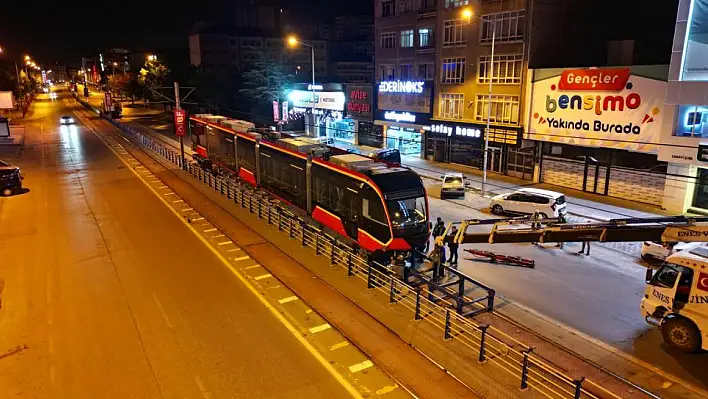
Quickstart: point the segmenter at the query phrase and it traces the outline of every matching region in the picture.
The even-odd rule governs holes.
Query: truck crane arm
[[[563,223],[559,218],[543,219],[537,222],[541,227],[532,228],[534,221],[529,218],[495,219],[475,219],[459,222],[460,228],[454,236],[448,235],[449,225],[444,240],[446,242],[454,241],[460,244],[489,243],[574,242],[584,241],[605,242],[646,241],[677,242],[708,242],[708,217],[694,217],[676,216],[669,217],[613,219],[606,221],[582,223]],[[488,225],[492,229],[485,229]]]

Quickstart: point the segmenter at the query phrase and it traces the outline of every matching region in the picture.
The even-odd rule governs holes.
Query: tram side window
[[[304,163],[275,151],[261,147],[261,157],[260,155],[262,184],[273,191],[280,196],[299,206],[305,206],[306,202],[306,198],[304,195],[304,167]],[[302,164],[299,168],[297,164]]]
[[[390,239],[390,232],[385,210],[381,201],[377,194],[370,188],[367,188],[364,192],[362,203],[363,229],[380,241],[384,243]]]
[[[255,173],[255,144],[251,141],[241,138],[237,138],[238,142],[237,148],[238,152],[238,160],[239,166],[243,166],[250,171]]]
[[[358,191],[355,181],[344,175],[341,175],[318,166],[314,166],[313,171],[314,201],[346,220],[353,221],[357,219],[357,207],[358,203],[357,199]]]

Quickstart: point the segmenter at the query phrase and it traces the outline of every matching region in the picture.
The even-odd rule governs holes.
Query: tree
[[[131,80],[131,76],[126,74],[115,74],[108,77],[108,86],[110,91],[115,94],[122,96],[128,95],[127,88]]]
[[[170,72],[169,68],[155,59],[153,60],[148,60],[138,74],[137,81],[139,85],[148,90],[157,88],[166,84],[167,78]],[[151,92],[147,92],[147,98],[155,99],[159,97]]]
[[[243,84],[244,88],[240,89],[239,93],[262,104],[268,104],[285,96],[286,90],[292,82],[292,76],[287,74],[283,66],[273,59],[265,57],[254,62],[250,70],[242,74]]]

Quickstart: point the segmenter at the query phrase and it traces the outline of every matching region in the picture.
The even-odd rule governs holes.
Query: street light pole
[[[315,123],[316,119],[315,110],[315,66],[314,49],[314,45],[310,46],[311,50],[311,57],[312,79],[311,89],[312,97],[312,104],[313,126],[313,136],[316,137],[315,132]]]
[[[493,62],[494,62],[495,41],[496,29],[496,21],[493,21],[493,33],[492,37],[489,75],[488,100],[488,109],[487,122],[484,145],[483,162],[483,172],[482,191],[482,195],[486,194],[487,169],[488,154],[490,130],[491,111],[492,103],[492,84],[494,68]]]

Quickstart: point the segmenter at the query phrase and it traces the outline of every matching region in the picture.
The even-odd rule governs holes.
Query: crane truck
[[[449,225],[443,237],[436,241],[436,246],[453,240],[459,244],[493,243],[575,242],[586,241],[605,242],[656,241],[668,243],[677,242],[708,242],[708,217],[696,217],[677,216],[669,217],[613,219],[608,221],[581,223],[565,223],[559,219],[544,219],[536,228],[530,227],[533,221],[527,218],[467,220]],[[690,353],[708,349],[708,246],[698,246],[668,256],[658,270],[647,269],[645,296],[641,299],[640,310],[648,323],[659,328],[666,343],[679,351]],[[459,223],[460,227],[455,235],[448,235],[451,226]],[[491,225],[491,231],[487,228],[479,228]]]

